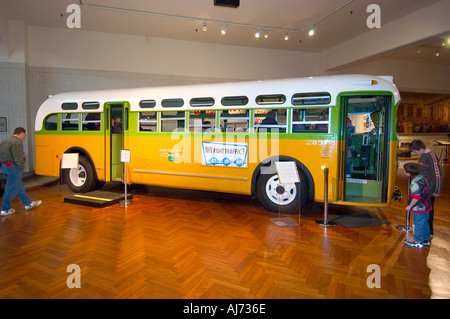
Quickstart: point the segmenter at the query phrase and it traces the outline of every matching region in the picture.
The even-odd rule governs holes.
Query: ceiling
[[[366,12],[368,5],[375,2],[371,0],[240,0],[240,6],[236,8],[214,6],[214,0],[87,0],[0,0],[0,13],[4,18],[25,21],[28,25],[58,28],[67,28],[66,22],[71,13],[66,11],[69,4],[78,4],[81,8],[81,30],[106,32],[230,45],[318,53],[370,31],[365,23],[370,13]],[[417,54],[418,44],[392,53],[387,57],[439,64],[450,65],[450,57],[449,50],[441,50],[439,58],[435,56],[435,51],[441,44],[441,38],[432,38],[419,45],[424,45],[422,52]],[[382,24],[386,24],[441,0],[376,0],[381,9]],[[243,25],[259,26],[269,28],[269,37],[256,39],[254,35],[256,28]],[[306,29],[319,19],[316,28],[316,35],[309,37]],[[224,37],[220,32],[224,23],[216,23],[212,21],[229,22],[228,32]],[[284,41],[284,29],[298,30],[300,32],[289,32],[289,41]],[[100,8],[96,6],[125,9],[129,12]],[[203,21],[207,21],[207,32],[202,31]],[[160,17],[149,13],[151,12],[165,15]],[[183,17],[183,19],[171,17],[167,15]],[[335,12],[340,6],[344,6]]]

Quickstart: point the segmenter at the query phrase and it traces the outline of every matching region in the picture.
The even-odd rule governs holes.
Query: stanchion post
[[[121,150],[121,162],[123,163],[124,171],[124,190],[125,196],[124,200],[120,201],[120,204],[125,206],[126,208],[128,204],[128,203],[132,203],[132,200],[128,200],[127,187],[127,163],[131,162],[130,161],[131,155],[130,150]]]
[[[397,229],[399,230],[408,232],[413,231],[413,229],[410,225],[410,211],[407,211],[406,218],[406,224],[401,224],[396,226]],[[409,199],[410,195],[410,189],[409,187],[411,180],[410,176],[408,179],[408,186],[407,184],[408,193],[407,200]]]
[[[316,220],[317,224],[323,227],[331,227],[336,226],[336,223],[328,220],[328,177],[329,169],[324,165],[321,167],[324,172],[324,219],[322,220]]]

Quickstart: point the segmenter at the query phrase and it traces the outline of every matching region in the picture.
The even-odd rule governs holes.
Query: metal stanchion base
[[[407,231],[408,232],[413,231],[413,227],[412,226],[402,225],[398,225],[397,224],[396,229],[403,231]]]
[[[121,205],[127,206],[127,205],[132,203],[134,202],[130,199],[126,200],[122,200],[118,203]]]
[[[316,220],[316,224],[320,225],[318,226],[327,227],[332,227],[336,226],[336,223],[332,221],[324,220]]]

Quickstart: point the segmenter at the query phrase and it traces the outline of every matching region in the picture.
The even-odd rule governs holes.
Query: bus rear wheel
[[[295,185],[287,184],[280,184],[279,179],[277,174],[262,174],[258,177],[257,184],[257,196],[262,205],[268,210],[272,212],[279,213],[293,214],[299,212],[299,206],[303,207],[307,203],[308,186],[305,178],[300,177],[301,183],[296,183]]]
[[[78,168],[66,169],[64,173],[65,180],[71,190],[78,193],[83,193],[88,192],[95,189],[97,184],[93,168],[88,159],[84,156],[80,156],[79,159]]]

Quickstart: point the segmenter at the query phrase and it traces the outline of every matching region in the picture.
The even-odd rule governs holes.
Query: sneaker
[[[423,244],[419,242],[415,242],[414,240],[405,240],[405,244],[409,245],[409,246],[421,248],[423,247]]]
[[[5,216],[15,213],[15,209],[11,208],[9,210],[5,211],[1,211],[0,215],[3,216]]]
[[[26,206],[25,205],[25,210],[30,210],[40,205],[43,202],[40,200],[36,201],[32,201],[32,203],[30,205]]]
[[[429,240],[425,240],[421,243],[425,246],[430,246],[431,245],[431,241]]]

